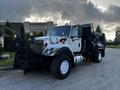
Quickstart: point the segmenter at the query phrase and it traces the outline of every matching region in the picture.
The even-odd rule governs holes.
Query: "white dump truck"
[[[28,47],[25,47],[24,42],[24,38],[18,38],[16,44],[16,53],[14,63],[14,68],[17,69],[22,69],[24,72],[25,73],[29,71],[34,68],[49,67],[49,68],[51,71],[52,75],[59,79],[64,79],[68,77],[72,68],[76,65],[75,64],[82,62],[86,62],[89,60],[90,60],[96,63],[100,63],[102,59],[105,55],[105,35],[102,33],[95,33],[94,29],[92,24],[86,24],[84,25],[73,25],[57,26],[49,29],[48,33],[46,36],[40,37],[31,37],[33,38],[29,39],[29,43]]]

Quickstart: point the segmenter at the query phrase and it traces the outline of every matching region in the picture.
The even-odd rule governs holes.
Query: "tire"
[[[93,62],[98,63],[100,63],[102,60],[102,53],[103,52],[99,51],[93,54]]]
[[[102,57],[105,57],[105,49],[103,49],[102,51],[101,49]]]
[[[51,72],[53,76],[59,79],[64,79],[68,77],[70,73],[71,68],[72,64],[71,66],[71,61],[69,57],[66,55],[62,55],[60,56],[59,56],[53,59],[52,63],[51,64]]]

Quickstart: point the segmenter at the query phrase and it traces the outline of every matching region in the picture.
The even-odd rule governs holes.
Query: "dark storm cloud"
[[[34,15],[34,14],[40,17],[49,16],[54,16],[60,14],[61,14],[61,18],[64,19],[70,20],[75,23],[81,23],[94,22],[98,22],[102,21],[107,22],[120,22],[120,7],[118,6],[110,6],[108,11],[104,13],[100,11],[100,10],[96,8],[94,4],[90,2],[88,3],[87,4],[87,0],[0,0],[0,20],[6,20],[8,19],[14,21],[23,21],[25,18],[31,16],[29,15]]]
[[[30,4],[27,0],[0,0],[0,20],[4,21],[8,19],[12,21],[23,21],[24,19],[24,17],[30,16],[29,15],[31,12],[31,8],[32,8]]]
[[[99,21],[97,20],[101,19],[102,15],[102,13],[95,7],[93,3],[89,2],[88,4],[87,1],[88,0],[42,0],[41,2],[38,0],[34,0],[32,4],[33,8],[32,12],[33,10],[33,12],[38,14],[40,16],[44,16],[48,15],[49,17],[49,13],[51,15],[57,14],[55,13],[59,13],[61,14],[63,19],[67,19],[72,21],[73,22],[77,23],[89,21],[89,22],[94,20],[95,21]]]
[[[120,22],[120,6],[111,5],[109,8],[109,11],[108,11],[102,14],[104,15],[103,18],[106,22]]]

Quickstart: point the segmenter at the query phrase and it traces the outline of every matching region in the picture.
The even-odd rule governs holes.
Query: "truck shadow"
[[[37,76],[38,76],[38,75],[42,77],[40,78],[44,77],[48,77],[56,79],[53,77],[52,76],[50,70],[50,68],[39,68],[37,69],[31,70],[30,72],[25,75],[25,77],[30,76],[34,76],[32,75]],[[86,63],[81,63],[77,65],[74,66],[76,67],[73,67],[71,71],[70,76],[75,74],[78,73],[83,72],[87,70],[88,70],[95,65],[99,65],[92,62],[84,62]]]
[[[69,76],[65,80],[78,78],[79,76],[79,78],[83,76],[86,77],[91,73],[91,74],[97,72],[97,68],[98,69],[102,68],[101,64],[104,64],[104,62],[102,62],[99,64],[98,64],[91,62],[84,62],[86,63],[81,63],[74,66],[76,67],[73,67]],[[26,79],[33,80],[33,79],[42,81],[46,81],[51,80],[49,81],[53,80],[51,81],[57,81],[55,80],[59,81],[59,80],[53,77],[50,72],[50,69],[46,68],[42,68],[40,69],[41,68],[33,70],[25,75],[24,75],[23,71],[19,70],[15,70],[15,71],[18,76],[23,76],[18,78],[24,78],[26,81]]]

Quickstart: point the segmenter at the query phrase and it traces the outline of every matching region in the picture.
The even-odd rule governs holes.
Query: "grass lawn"
[[[120,45],[106,45],[107,48],[120,48]]]
[[[0,67],[10,66],[13,65],[14,56],[14,52],[9,52],[7,53],[11,56],[10,57],[9,59],[0,60]]]

